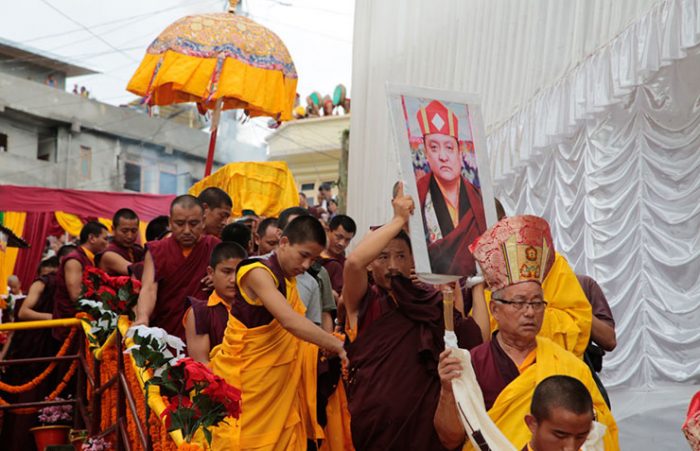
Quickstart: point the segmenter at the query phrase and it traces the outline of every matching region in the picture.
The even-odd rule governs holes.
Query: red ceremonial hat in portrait
[[[420,108],[417,113],[417,119],[423,136],[436,133],[451,136],[458,140],[458,123],[457,116],[440,101],[434,100],[426,106]]]
[[[469,248],[482,270],[486,283],[492,292],[520,282],[531,281],[542,283],[554,262],[555,254],[551,232],[547,221],[540,217],[527,215],[504,218],[472,243]]]

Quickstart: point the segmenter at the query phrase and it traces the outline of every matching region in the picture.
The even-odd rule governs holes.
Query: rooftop
[[[94,74],[98,73],[98,71],[82,66],[73,63],[67,58],[45,51],[34,48],[11,40],[5,39],[0,37],[0,55],[8,56],[19,61],[23,61],[30,62],[37,65],[49,68],[58,72],[64,72],[67,77],[71,77]]]

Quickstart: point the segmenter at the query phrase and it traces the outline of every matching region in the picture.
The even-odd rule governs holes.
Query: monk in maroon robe
[[[98,266],[112,276],[123,276],[130,275],[129,265],[143,261],[145,253],[143,247],[136,243],[139,235],[139,218],[133,210],[125,208],[117,211],[114,216],[112,222],[113,237],[111,242],[107,248],[98,258]]]
[[[349,256],[345,264],[343,300],[347,313],[346,331],[352,343],[348,346],[349,374],[347,390],[353,440],[356,449],[399,450],[443,450],[432,422],[440,392],[440,382],[437,370],[439,354],[443,348],[444,322],[441,292],[430,286],[408,279],[413,263],[410,241],[403,228],[413,210],[413,200],[403,195],[403,188],[399,188],[399,193],[393,201],[395,215],[391,222],[368,235]],[[482,342],[481,328],[488,327],[488,317],[483,314],[481,327],[472,318],[464,318],[455,310],[455,330],[461,347],[471,348]],[[368,283],[367,268],[369,266],[374,284]],[[483,302],[474,309],[480,308],[484,314],[487,308]]]
[[[425,231],[429,230],[425,219],[430,212],[426,212],[426,200],[429,193],[440,230],[441,238],[433,240],[428,236],[429,241],[428,250],[433,272],[440,274],[450,274],[467,276],[475,274],[476,268],[474,260],[467,247],[487,229],[480,191],[465,179],[461,178],[459,193],[459,206],[458,215],[459,221],[455,227],[451,219],[445,200],[433,175],[426,175],[418,181],[417,187],[423,215]]]
[[[108,230],[102,223],[90,221],[84,225],[80,234],[80,245],[76,250],[62,259],[57,274],[57,281],[53,311],[53,318],[67,318],[74,317],[77,312],[76,305],[82,293],[82,281],[83,273],[86,268],[95,266],[95,256],[105,250],[108,245]],[[69,332],[67,328],[54,328],[53,333],[55,338],[62,340],[67,336]]]
[[[58,250],[58,255],[41,262],[39,270],[40,274],[31,284],[26,297],[15,315],[17,321],[31,321],[52,319],[53,308],[59,258],[63,257],[75,250],[75,246],[67,245]],[[17,331],[13,332],[6,359],[21,359],[54,356],[61,345],[53,338],[51,329],[35,329],[37,330]],[[5,411],[0,442],[6,444],[2,449],[22,451],[35,449],[34,440],[28,429],[38,425],[37,413],[19,414],[9,411]],[[41,400],[56,387],[59,372],[55,370],[45,380],[34,388],[19,394],[2,394],[3,398],[12,403],[34,402]],[[33,364],[8,366],[2,380],[12,385],[21,385],[31,380],[43,371],[49,363],[37,363]]]
[[[486,222],[480,190],[462,176],[463,160],[459,144],[458,121],[457,116],[441,102],[433,101],[417,111],[417,119],[424,139],[424,153],[431,171],[416,181],[431,265],[432,273],[468,276],[475,274],[476,266],[468,246],[486,230]]]
[[[208,363],[210,351],[222,342],[228,319],[230,306],[237,293],[236,284],[236,270],[239,263],[247,257],[247,252],[239,244],[231,242],[223,242],[214,247],[207,272],[213,282],[214,290],[207,300],[188,297],[190,308],[186,311],[183,321],[186,333],[187,351],[190,357],[204,363]]]
[[[211,235],[220,238],[222,231],[231,215],[233,204],[229,195],[221,189],[216,187],[210,187],[205,189],[199,194],[198,199],[202,204],[204,211],[204,234]]]
[[[198,199],[190,195],[183,195],[175,198],[170,207],[170,224],[171,236],[148,244],[144,264],[141,292],[137,303],[135,325],[140,324],[163,328],[167,333],[185,339],[185,333],[182,321],[188,296],[207,299],[211,290],[204,282],[207,275],[207,268],[212,250],[220,242],[219,238],[204,234],[204,221],[202,205]]]
[[[343,282],[343,271],[346,258],[345,252],[356,233],[356,225],[354,221],[351,217],[344,215],[336,215],[329,221],[329,229],[327,233],[328,241],[327,247],[322,254],[321,263],[328,273],[330,278],[333,291],[338,295],[342,292]]]

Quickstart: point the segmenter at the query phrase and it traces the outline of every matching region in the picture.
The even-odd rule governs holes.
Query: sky
[[[24,0],[5,4],[0,10],[0,37],[52,53],[101,73],[67,80],[67,86],[70,91],[74,84],[84,85],[95,99],[115,105],[128,103],[136,97],[124,89],[141,61],[146,49],[158,34],[174,21],[186,15],[224,11],[229,2],[221,0],[122,0],[111,2],[88,0]],[[303,98],[314,90],[330,94],[339,82],[346,86],[350,97],[354,0],[243,0],[242,6],[252,19],[274,31],[285,43],[295,63],[299,78],[298,91]],[[242,138],[258,142],[267,134],[262,121],[252,121],[239,129]]]

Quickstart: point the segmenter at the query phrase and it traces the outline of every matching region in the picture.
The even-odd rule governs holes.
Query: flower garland
[[[58,395],[64,391],[68,383],[75,373],[78,367],[78,360],[72,361],[72,363],[67,372],[57,386],[55,390],[50,393],[44,400],[51,401],[55,400]],[[29,414],[37,412],[39,408],[34,407],[30,408],[24,408],[12,409],[13,413],[20,414]],[[0,397],[0,405],[10,405],[7,401]]]
[[[53,361],[46,367],[44,371],[27,383],[15,386],[7,384],[1,381],[0,382],[0,391],[4,391],[10,393],[22,393],[35,388],[54,370],[58,363],[58,361]],[[56,355],[56,357],[60,357],[65,356],[77,332],[77,328],[73,327],[63,344]]]
[[[120,382],[117,382],[108,389],[103,391],[100,399],[101,411],[101,430],[105,430],[112,425],[116,423],[116,410],[117,384]],[[117,349],[113,345],[103,351],[102,358],[100,362],[100,385],[102,386],[117,374]]]

